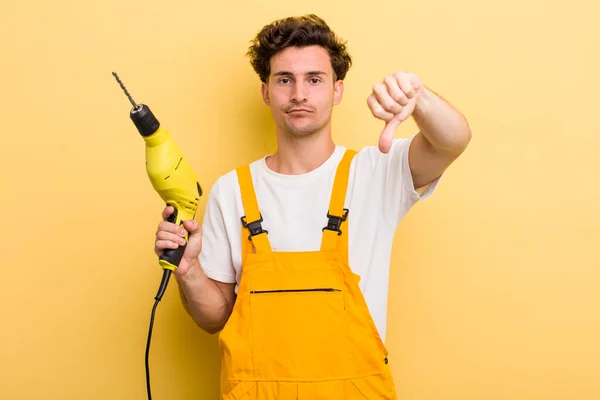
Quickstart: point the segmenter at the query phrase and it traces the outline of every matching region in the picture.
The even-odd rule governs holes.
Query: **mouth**
[[[287,110],[286,112],[289,114],[299,114],[312,113],[312,111],[308,109],[304,108],[294,108],[296,109]]]

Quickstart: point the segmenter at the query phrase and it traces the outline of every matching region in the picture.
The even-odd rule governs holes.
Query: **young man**
[[[253,67],[261,79],[263,100],[270,108],[276,126],[277,152],[223,175],[211,189],[202,226],[193,220],[183,223],[190,234],[184,256],[175,274],[186,310],[203,330],[219,334],[222,358],[222,399],[394,399],[395,392],[385,345],[386,313],[391,248],[397,225],[416,202],[430,196],[446,168],[464,151],[472,136],[466,120],[452,106],[424,86],[417,75],[398,71],[374,86],[367,103],[373,115],[386,123],[377,145],[354,152],[332,142],[331,109],[342,101],[343,81],[352,61],[344,46],[322,19],[313,15],[277,21],[263,28],[248,52]],[[155,253],[185,244],[185,230],[166,221],[173,209],[167,206],[156,234]],[[397,126],[412,115],[421,132],[408,139],[392,139]]]

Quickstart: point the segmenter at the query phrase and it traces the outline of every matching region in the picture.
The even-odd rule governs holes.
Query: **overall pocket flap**
[[[250,381],[241,381],[237,383],[229,393],[225,395],[224,400],[251,400],[255,399],[256,389],[256,382]]]
[[[351,380],[352,384],[356,387],[367,400],[397,400],[394,383],[390,373],[379,374]]]

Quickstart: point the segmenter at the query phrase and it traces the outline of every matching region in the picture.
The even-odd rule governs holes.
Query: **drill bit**
[[[116,73],[117,72],[112,72],[113,75],[116,79],[120,86],[123,90],[136,111],[139,107],[132,98],[122,82],[121,81]]]

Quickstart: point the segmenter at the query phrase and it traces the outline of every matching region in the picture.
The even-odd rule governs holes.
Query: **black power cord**
[[[167,285],[172,271],[168,269],[164,269],[162,279],[156,296],[154,305],[152,309],[149,327],[145,356],[146,382],[148,400],[152,399],[150,382],[149,363],[149,354],[152,332],[154,323],[155,313],[156,309],[166,290]]]

